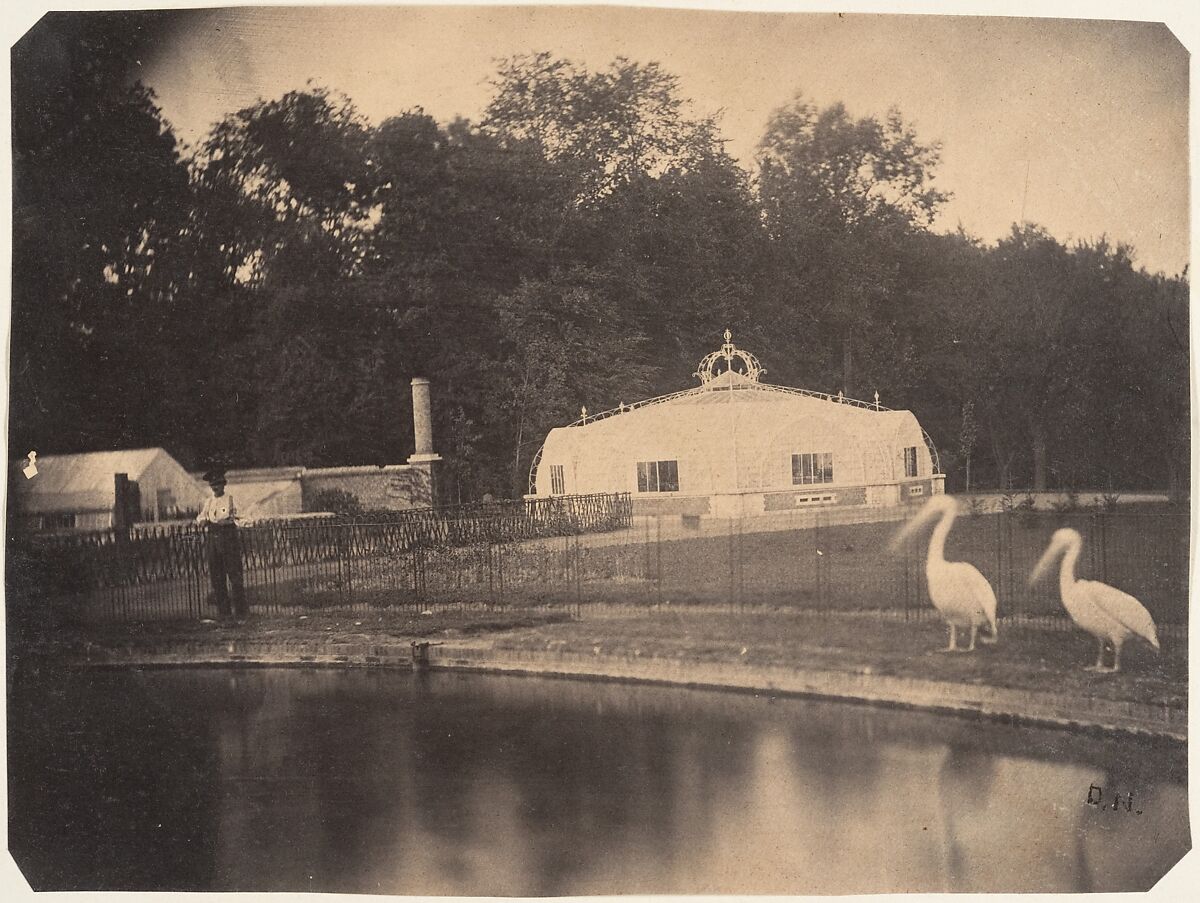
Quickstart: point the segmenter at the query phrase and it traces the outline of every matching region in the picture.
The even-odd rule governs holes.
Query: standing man
[[[213,495],[205,501],[195,523],[206,525],[209,569],[219,615],[223,621],[235,617],[240,624],[248,616],[248,607],[244,593],[241,551],[238,534],[236,509],[232,497],[225,493],[226,479],[223,471],[215,469],[205,474],[204,478],[210,485]],[[227,578],[232,591],[233,609],[231,613],[229,594],[226,585]]]

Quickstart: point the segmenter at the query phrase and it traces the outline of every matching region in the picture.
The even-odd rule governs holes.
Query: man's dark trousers
[[[208,532],[208,560],[211,580],[218,612],[224,617],[231,616],[230,599],[226,584],[227,579],[232,588],[233,608],[237,617],[243,617],[249,613],[244,591],[242,559],[237,527],[232,524],[210,525]]]

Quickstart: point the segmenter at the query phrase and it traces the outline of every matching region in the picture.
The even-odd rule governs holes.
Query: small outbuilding
[[[550,431],[530,471],[530,492],[538,497],[613,492],[631,492],[634,515],[746,516],[804,508],[874,509],[897,506],[944,491],[936,448],[911,412],[889,410],[875,403],[760,382],[764,370],[753,355],[734,346],[727,330],[723,347],[704,358],[696,372],[700,386],[589,416]]]
[[[114,526],[122,517],[125,523],[171,520],[195,515],[207,494],[175,459],[162,448],[36,456],[36,475],[16,482],[20,515],[29,527],[36,530],[103,530]]]

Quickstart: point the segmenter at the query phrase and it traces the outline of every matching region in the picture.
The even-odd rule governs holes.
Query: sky
[[[1188,54],[1167,27],[1150,23],[987,17],[743,12],[609,7],[318,7],[258,7],[181,11],[152,57],[141,61],[142,79],[157,92],[163,111],[183,141],[194,144],[224,114],[314,82],[345,92],[371,122],[419,106],[442,122],[459,115],[478,120],[492,92],[488,83],[498,58],[544,50],[599,69],[619,55],[641,62],[656,61],[679,78],[679,91],[700,115],[721,111],[720,124],[731,153],[748,167],[769,115],[798,92],[822,106],[841,101],[854,116],[881,116],[896,106],[924,141],[943,143],[938,185],[953,194],[936,226],[995,241],[1020,220],[1037,222],[1062,241],[1107,237],[1133,245],[1140,266],[1174,275],[1188,262]]]

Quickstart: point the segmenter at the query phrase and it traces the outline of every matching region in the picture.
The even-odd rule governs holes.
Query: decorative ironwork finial
[[[734,369],[733,363],[735,358],[741,362],[744,368],[739,374],[756,383],[761,374],[767,372],[752,354],[733,345],[731,331],[725,328],[724,333],[725,342],[720,349],[709,354],[701,361],[694,375],[700,379],[702,384],[706,385],[723,373]],[[724,367],[718,370],[718,364],[724,360]]]
[[[877,389],[874,393],[874,398],[875,406],[877,410],[880,408],[880,395]]]

